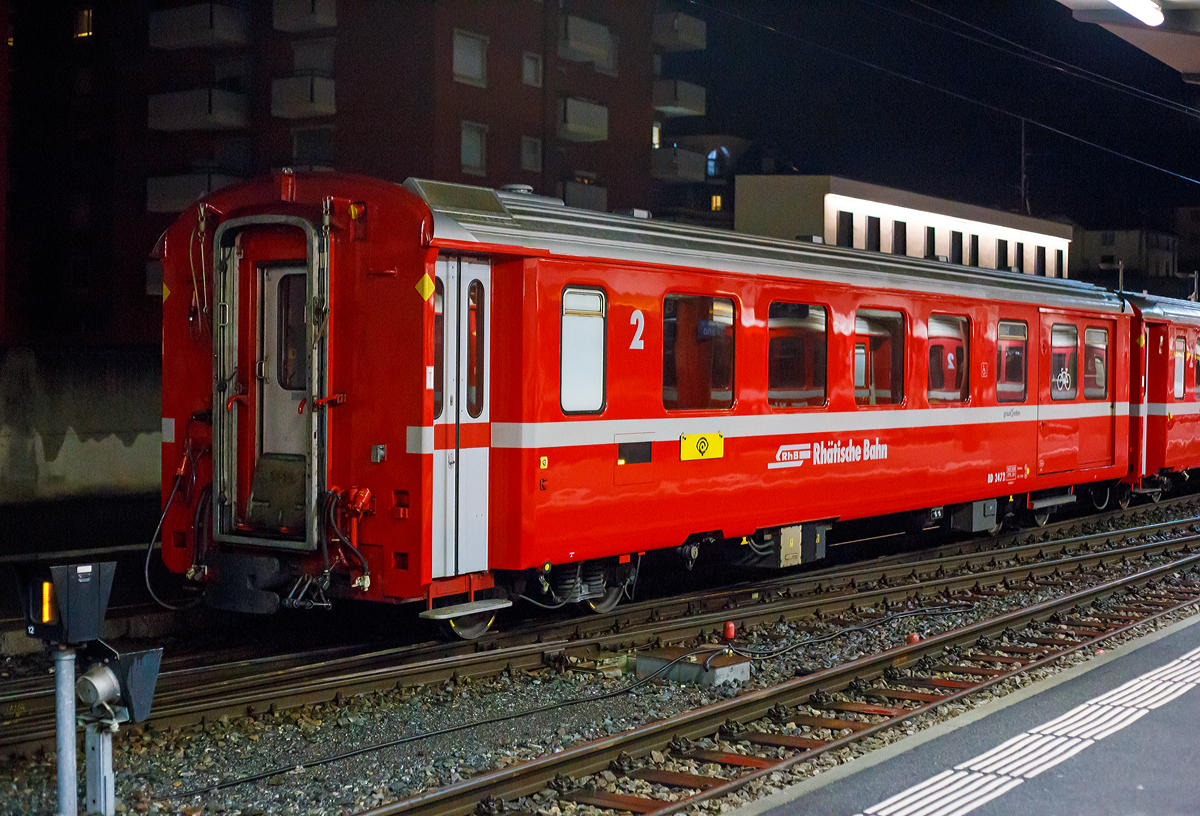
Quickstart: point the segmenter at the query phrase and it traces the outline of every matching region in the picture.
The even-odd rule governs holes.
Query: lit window
[[[1173,395],[1175,399],[1183,399],[1185,390],[1185,359],[1186,339],[1182,336],[1176,338],[1174,348],[1174,384]]]
[[[562,305],[560,379],[560,404],[564,413],[580,413],[599,412],[604,408],[605,388],[605,297],[601,290],[570,288],[564,291]]]
[[[1089,399],[1107,399],[1107,371],[1108,332],[1104,329],[1089,327],[1084,332],[1084,398]]]
[[[652,146],[655,148],[661,148],[661,135],[662,125],[658,122],[654,122],[652,129]]]
[[[724,146],[710,151],[707,157],[707,175],[710,177],[720,176],[725,174],[730,158],[729,151]]]
[[[531,52],[524,52],[523,59],[523,80],[524,84],[535,87],[542,87],[543,81],[542,75],[543,68],[542,57],[540,54]]]
[[[454,35],[453,72],[455,81],[486,88],[486,54],[487,38],[467,32],[455,30]]]
[[[77,39],[87,38],[93,36],[93,10],[90,8],[80,9],[77,15],[74,33],[74,37]]]
[[[487,129],[485,125],[463,121],[461,125],[461,162],[462,172],[474,175],[486,175],[486,139]]]
[[[1049,373],[1051,396],[1052,400],[1075,400],[1077,392],[1078,328],[1068,324],[1053,324],[1051,334],[1051,352]],[[1182,380],[1180,374],[1178,390],[1182,397]],[[1184,347],[1179,346],[1180,356]]]
[[[540,173],[542,169],[542,140],[537,138],[529,137],[522,137],[521,150],[521,168],[526,171]]]
[[[713,212],[717,212],[721,211],[722,205],[722,197],[718,194],[714,194],[711,198],[711,208]]]

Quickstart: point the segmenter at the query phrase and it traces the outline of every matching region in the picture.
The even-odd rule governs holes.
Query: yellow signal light
[[[42,601],[41,624],[52,624],[57,622],[58,612],[53,583],[50,581],[42,581]]]

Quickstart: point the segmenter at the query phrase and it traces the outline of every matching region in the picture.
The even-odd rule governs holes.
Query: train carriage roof
[[[510,246],[516,251],[549,257],[580,257],[705,269],[734,275],[771,276],[861,286],[1030,303],[1041,306],[1122,312],[1123,299],[1091,284],[897,256],[875,252],[734,233],[730,231],[566,207],[561,200],[544,196],[409,178],[403,186],[424,200],[434,214],[433,243],[437,245],[466,249],[472,244]]]
[[[1187,322],[1194,324],[1200,324],[1200,304],[1192,301],[1147,294],[1134,294],[1126,293],[1126,297],[1138,310],[1145,318]]]

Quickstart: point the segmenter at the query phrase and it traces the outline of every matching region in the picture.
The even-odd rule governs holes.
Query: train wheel
[[[440,621],[443,631],[449,636],[464,640],[475,640],[486,634],[493,622],[495,615],[491,611],[473,614],[465,615]]]
[[[1094,509],[1102,511],[1108,506],[1111,496],[1111,487],[1105,486],[1101,492],[1101,488],[1093,488],[1091,491],[1091,498]]]
[[[604,594],[598,598],[589,599],[581,602],[581,606],[590,611],[599,614],[605,614],[614,610],[620,602],[624,593],[624,585],[606,586]]]
[[[1132,496],[1132,492],[1128,484],[1119,484],[1117,487],[1117,494],[1115,500],[1116,505],[1123,510],[1127,509],[1130,504]]]

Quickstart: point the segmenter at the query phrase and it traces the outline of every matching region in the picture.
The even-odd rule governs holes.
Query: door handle
[[[454,467],[456,463],[455,455],[452,453],[448,453],[447,460],[447,465],[450,467]]]
[[[269,377],[267,371],[267,360],[260,360],[256,362],[256,375],[259,380],[261,380],[264,384],[269,383]]]

